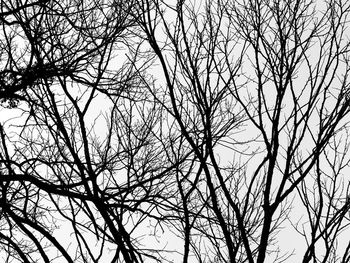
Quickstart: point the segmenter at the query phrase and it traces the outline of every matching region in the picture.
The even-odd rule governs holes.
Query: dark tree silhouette
[[[349,108],[349,4],[339,0],[325,1],[290,0],[283,1],[251,0],[179,1],[143,0],[137,1],[25,0],[19,1],[1,1],[0,10],[1,33],[0,38],[0,96],[4,115],[0,128],[0,257],[6,262],[275,262],[346,262],[350,261],[349,220]]]

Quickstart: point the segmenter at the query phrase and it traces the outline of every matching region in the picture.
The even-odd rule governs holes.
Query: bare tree
[[[3,106],[16,107],[21,115],[18,126],[9,120],[1,125],[1,244],[7,262],[17,261],[24,262],[98,262],[109,260],[113,262],[142,262],[144,257],[154,258],[156,253],[141,247],[138,234],[133,234],[148,216],[157,221],[160,216],[154,209],[158,199],[166,198],[162,193],[164,180],[171,172],[173,164],[165,161],[161,149],[167,145],[167,138],[163,138],[161,122],[164,118],[155,103],[147,99],[147,94],[142,92],[142,80],[131,64],[134,58],[126,59],[122,52],[128,48],[134,21],[129,14],[133,2],[67,1],[54,1],[12,2],[2,1],[2,47],[1,94]]]
[[[1,153],[0,245],[6,262],[197,262],[348,262],[350,258],[349,225],[349,123],[348,65],[349,50],[348,19],[350,5],[339,0],[325,1],[290,0],[284,1],[163,1],[159,0],[121,1],[37,1],[1,1],[1,49],[0,94],[3,106],[20,115],[17,119],[8,118],[0,127]],[[283,246],[285,239],[299,238],[298,245]]]
[[[178,198],[182,205],[177,211],[179,222],[171,222],[184,240],[183,262],[192,262],[194,256],[200,262],[285,262],[294,251],[281,251],[280,242],[283,238],[283,228],[295,228],[305,239],[303,262],[346,262],[349,258],[349,241],[346,235],[349,223],[349,181],[346,175],[349,162],[348,151],[349,99],[348,95],[349,45],[348,22],[350,6],[342,1],[210,1],[203,2],[178,1],[172,5],[162,1],[140,1],[139,22],[163,73],[164,92],[169,99],[164,107],[171,113],[188,146],[193,149],[195,165],[192,170],[178,174]]]

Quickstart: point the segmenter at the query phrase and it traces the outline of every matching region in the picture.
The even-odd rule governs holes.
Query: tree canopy
[[[350,125],[349,75],[350,64],[349,25],[350,3],[340,0],[322,1],[300,0],[216,0],[212,1],[180,0],[176,1],[150,0],[0,0],[0,256],[3,262],[228,262],[232,263],[295,262],[347,263],[350,259],[350,202],[349,197]]]

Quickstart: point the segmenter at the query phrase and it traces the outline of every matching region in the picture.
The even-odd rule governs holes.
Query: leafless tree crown
[[[338,0],[317,1],[301,0],[218,0],[210,1],[172,0],[0,0],[0,262],[106,262],[261,263],[265,262],[346,263],[350,261],[350,178],[350,96],[349,92],[350,48],[350,2]]]

